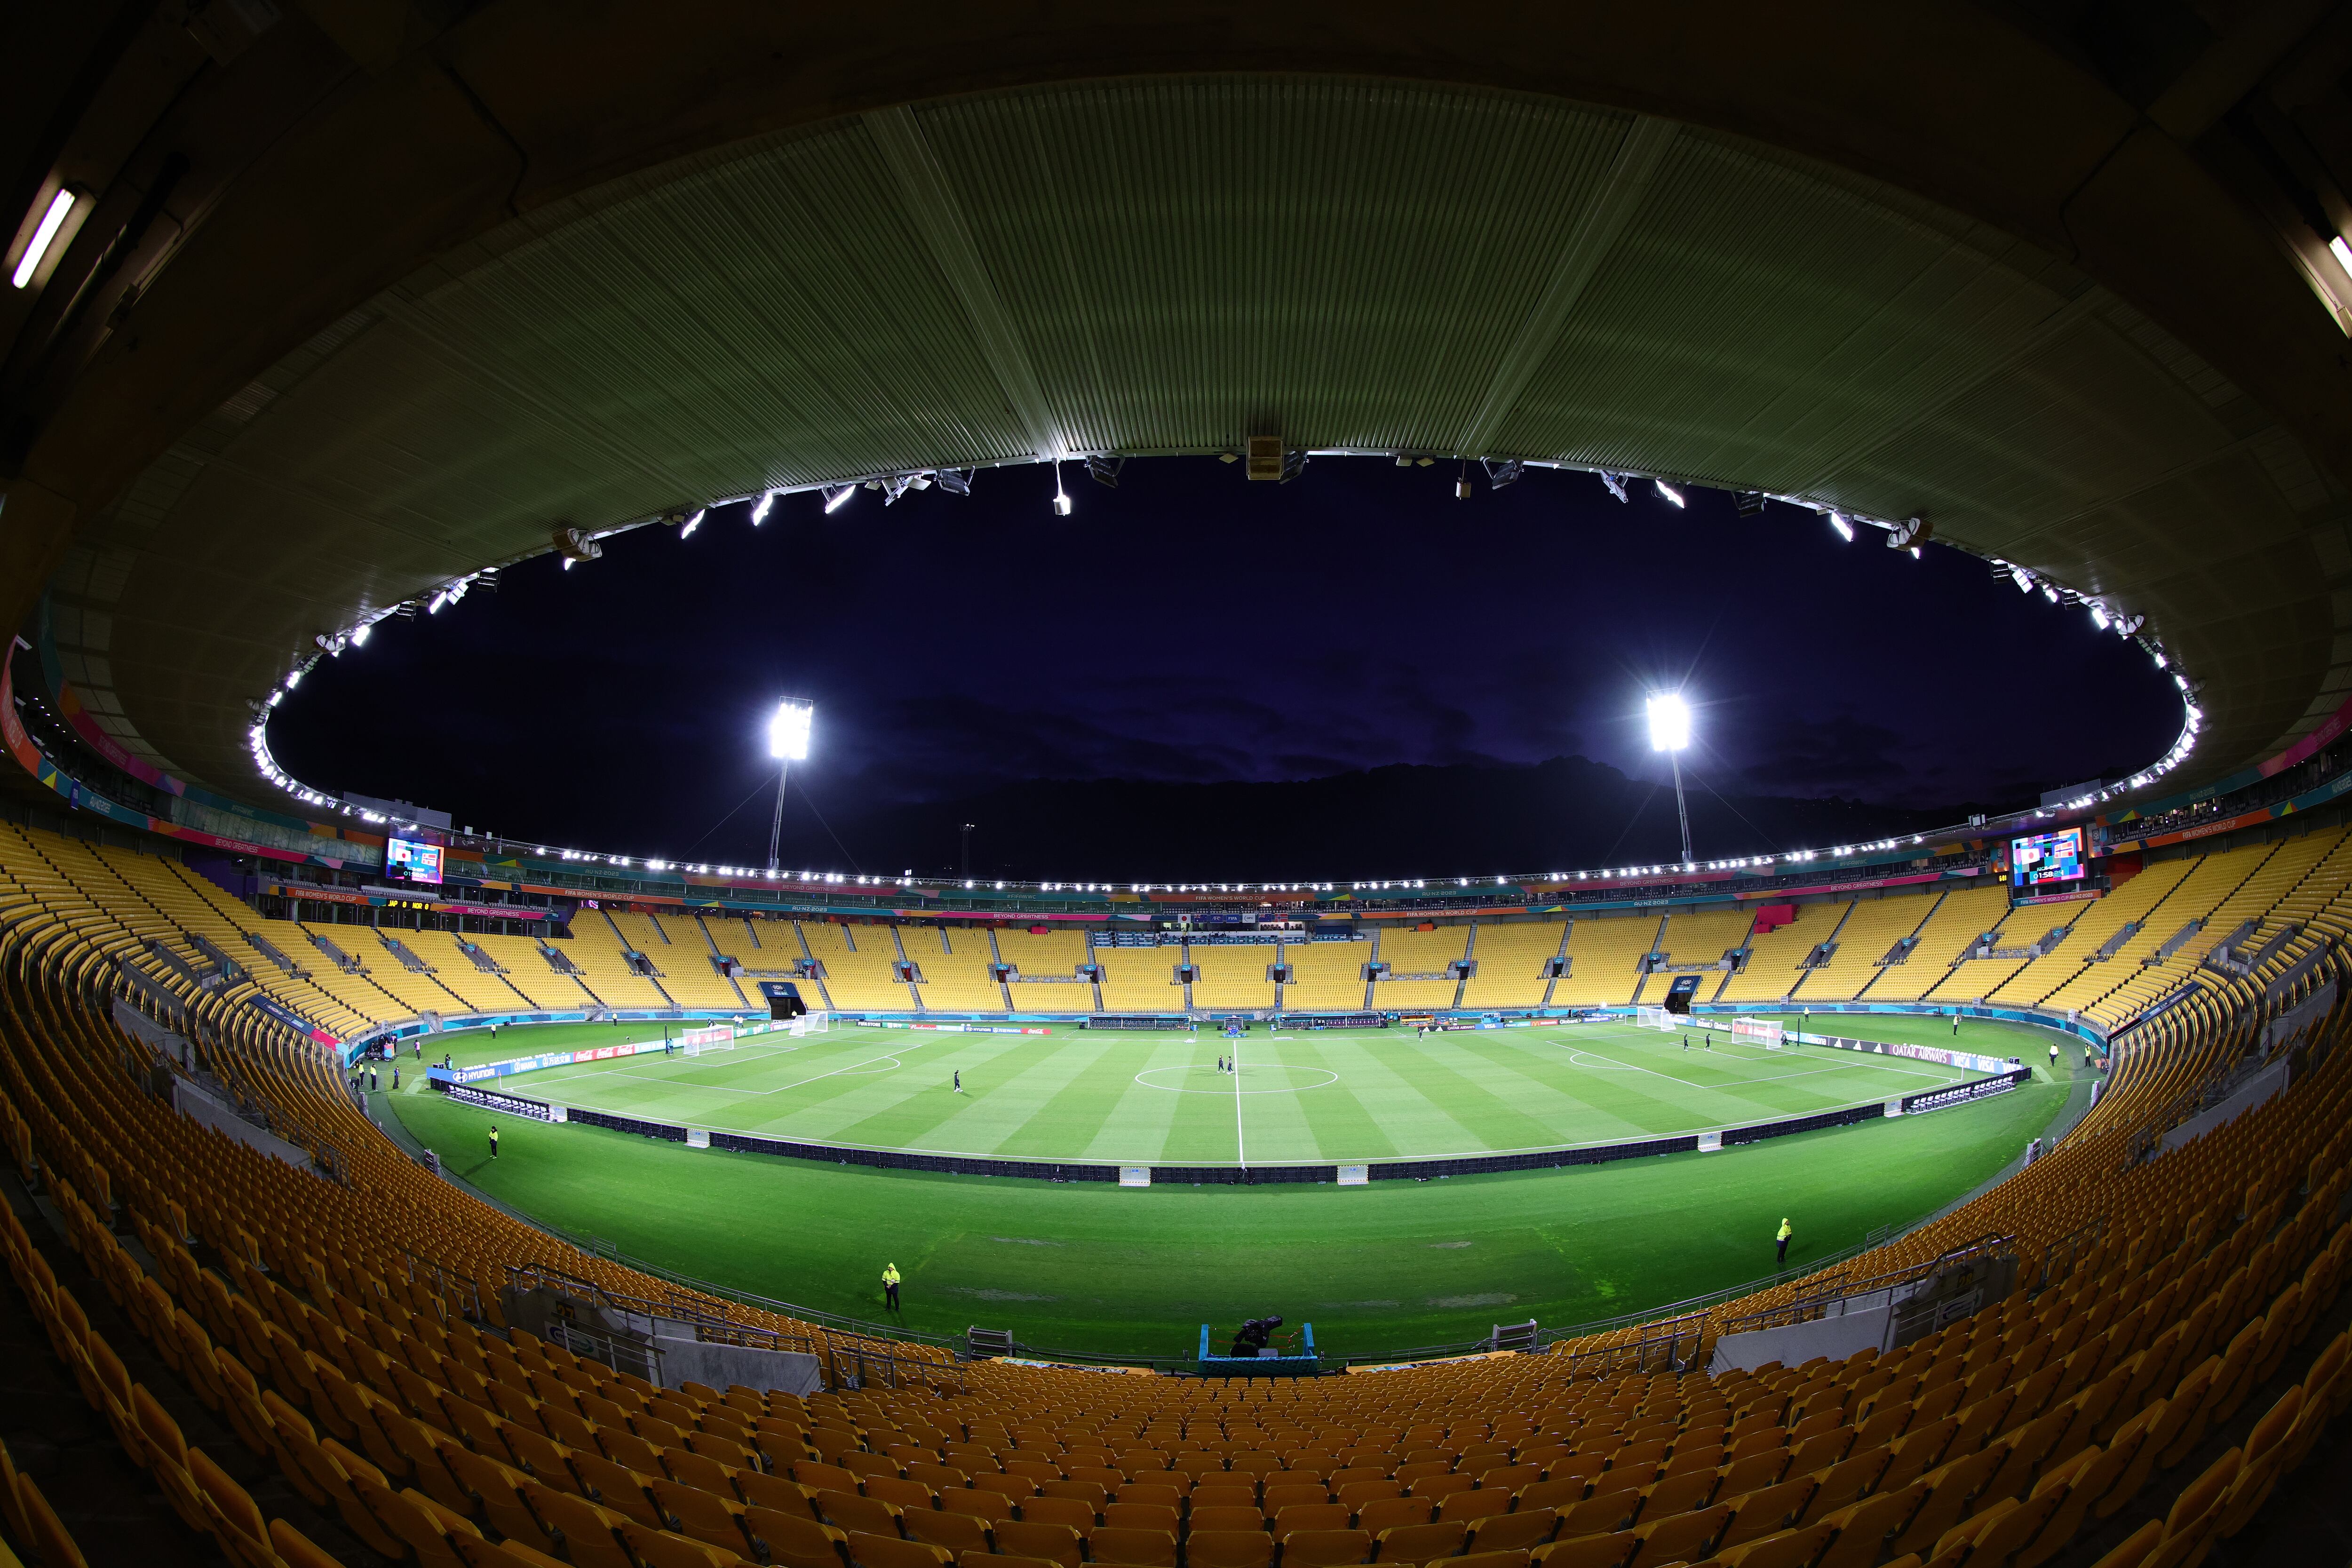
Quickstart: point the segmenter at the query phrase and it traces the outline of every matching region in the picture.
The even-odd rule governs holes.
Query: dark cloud
[[[1769,750],[1738,770],[1741,786],[1759,793],[1815,795],[1884,795],[1889,786],[1909,782],[1907,768],[1895,757],[1903,738],[1886,726],[1843,714],[1821,720],[1801,719],[1770,728],[1760,742]]]

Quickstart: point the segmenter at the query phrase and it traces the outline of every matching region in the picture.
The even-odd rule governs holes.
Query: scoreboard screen
[[[438,845],[394,837],[387,839],[385,865],[388,875],[418,883],[439,884],[443,879],[443,847]]]
[[[2011,852],[2012,884],[2018,887],[2033,887],[2081,879],[2083,872],[2084,829],[2075,827],[2051,833],[2016,838],[2011,842]]]

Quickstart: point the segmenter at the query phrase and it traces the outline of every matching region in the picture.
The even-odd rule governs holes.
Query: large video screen
[[[387,840],[386,848],[386,869],[389,876],[420,883],[439,884],[443,879],[443,847],[437,845],[394,837]]]
[[[2021,888],[2076,879],[2083,876],[2084,829],[2076,827],[2057,832],[2016,838],[2011,843],[2011,871],[2013,884]]]

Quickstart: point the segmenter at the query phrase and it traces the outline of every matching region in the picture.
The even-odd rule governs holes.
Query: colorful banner
[[[2110,855],[2123,854],[2179,843],[2196,841],[2261,824],[2333,802],[2352,789],[2352,771],[2316,788],[2289,799],[2223,818],[2206,820],[2178,830],[2158,833],[2137,838],[2110,840],[2102,852]]]
[[[1987,869],[1982,865],[1825,884],[1814,884],[1738,892],[1733,896],[1741,900],[1780,898],[1784,899],[1800,894],[1835,893],[1913,885],[1981,875]]]
[[[1868,1053],[1890,1055],[1985,1073],[2010,1072],[2018,1067],[2016,1058],[2000,1058],[1916,1044],[1875,1042],[1791,1032],[1786,1037],[1801,1043]]]
[[[68,800],[73,805],[130,826],[184,842],[240,854],[341,869],[349,863],[344,858],[301,852],[211,834],[153,816],[114,801],[66,774],[32,741],[16,712],[12,666],[0,663],[0,735],[11,755],[37,782]]]
[[[497,906],[383,895],[302,884],[272,883],[265,885],[261,891],[295,900],[362,907],[394,907],[425,909],[430,911],[483,918],[538,921],[553,919],[552,910],[525,906]]]
[[[429,1065],[425,1071],[431,1081],[467,1084],[583,1062],[663,1052],[667,1047],[662,1040],[626,1043],[579,1051],[546,1053],[537,1056],[455,1068]]]
[[[2305,736],[2270,759],[2192,789],[2147,802],[2113,818],[2118,824],[2157,816],[2205,800],[2218,798],[2276,774],[2308,760],[2352,728],[2352,699],[2347,699],[2336,711]],[[2177,841],[2168,837],[2160,837],[2148,842],[2166,843]]]
[[[910,1021],[866,1019],[848,1020],[860,1027],[938,1032],[1029,1036],[1045,1036],[1052,1034],[1050,1028],[1036,1026],[1012,1026],[954,1023],[929,1023]]]

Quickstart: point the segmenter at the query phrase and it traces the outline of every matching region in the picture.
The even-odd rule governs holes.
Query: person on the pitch
[[[1785,1216],[1779,1228],[1776,1238],[1777,1244],[1777,1262],[1781,1265],[1785,1265],[1787,1248],[1792,1234],[1792,1227],[1789,1219]]]
[[[953,1072],[953,1091],[958,1094],[961,1093],[961,1077],[960,1068]]]
[[[499,1133],[497,1128],[493,1124],[488,1131],[488,1140],[491,1159],[495,1160],[499,1154]]]
[[[899,1310],[899,1289],[901,1277],[894,1263],[887,1263],[881,1276],[885,1292],[887,1310]]]
[[[2058,1069],[2060,1061],[2060,1047],[2053,1041],[2050,1047],[2049,1051],[2051,1069],[2054,1077]]]

